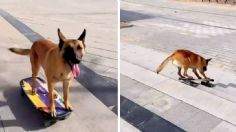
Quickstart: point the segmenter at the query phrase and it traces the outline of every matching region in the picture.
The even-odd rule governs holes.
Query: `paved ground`
[[[117,6],[115,1],[105,1],[100,2],[88,1],[84,2],[73,1],[67,2],[60,0],[56,2],[44,1],[32,2],[34,1],[26,0],[20,2],[12,0],[7,2],[1,1],[0,18],[0,23],[1,27],[0,36],[1,41],[0,44],[1,59],[0,66],[1,71],[0,78],[1,87],[0,88],[0,131],[76,131],[95,132],[105,131],[109,132],[117,130],[117,119],[116,110],[111,108],[117,105],[117,19],[116,10]],[[81,76],[73,81],[71,89],[70,99],[74,108],[72,115],[66,120],[59,122],[49,128],[44,128],[42,124],[43,119],[25,98],[20,96],[19,85],[20,80],[31,75],[30,68],[29,58],[16,55],[9,52],[6,48],[13,47],[20,47],[27,48],[31,46],[33,40],[41,37],[48,38],[58,43],[56,30],[59,26],[62,31],[67,37],[76,38],[80,35],[83,28],[87,29],[86,43],[88,47],[86,57],[81,67]],[[61,86],[59,83],[57,91],[62,94]],[[104,4],[111,8],[103,9]],[[39,76],[44,77],[41,71]]]
[[[236,78],[235,63],[236,48],[234,43],[236,32],[236,17],[235,8],[223,7],[191,3],[175,2],[167,0],[148,1],[140,0],[126,0],[121,2],[121,21],[128,21],[131,26],[121,29],[121,95],[149,111],[170,122],[164,126],[167,128],[171,125],[175,125],[179,128],[186,131],[236,131],[236,117],[233,111],[236,111],[236,86],[235,82]],[[210,88],[200,85],[197,87],[192,87],[179,82],[177,74],[177,68],[170,64],[158,75],[154,72],[159,64],[177,49],[188,49],[200,54],[207,58],[213,58],[206,73],[210,77],[215,79],[215,88]],[[146,129],[137,126],[128,120],[125,120],[141,131]],[[160,125],[162,122],[156,122],[156,125]],[[147,120],[142,123],[149,122]]]

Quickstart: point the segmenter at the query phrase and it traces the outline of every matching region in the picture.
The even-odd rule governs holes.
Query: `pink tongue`
[[[72,68],[72,72],[74,77],[78,77],[80,74],[80,70],[77,64],[73,64]]]

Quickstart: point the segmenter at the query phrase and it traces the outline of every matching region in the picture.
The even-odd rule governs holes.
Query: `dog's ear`
[[[82,33],[78,39],[79,41],[80,39],[83,43],[84,44],[86,33],[86,29],[84,29]]]
[[[60,51],[63,46],[64,42],[66,38],[65,37],[61,32],[59,28],[58,27],[58,31],[59,43],[59,50],[60,48]]]
[[[209,61],[211,61],[212,58],[208,58],[210,59],[206,59],[207,65]]]

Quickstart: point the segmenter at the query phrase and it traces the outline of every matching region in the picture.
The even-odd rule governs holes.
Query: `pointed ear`
[[[211,61],[212,58],[208,59],[206,59],[207,64],[210,60]]]
[[[65,36],[61,33],[60,29],[58,27],[58,31],[59,43],[59,50],[60,48],[60,51],[63,46],[65,40],[66,40]]]
[[[84,29],[83,32],[78,39],[79,41],[80,39],[83,43],[84,44],[86,33],[86,29]]]

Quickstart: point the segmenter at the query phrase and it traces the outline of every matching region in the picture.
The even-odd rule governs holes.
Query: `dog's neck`
[[[67,71],[71,71],[71,67],[69,63],[63,58],[63,54],[60,50],[58,46],[55,50],[55,51],[58,56],[59,59],[60,57],[61,62]]]

